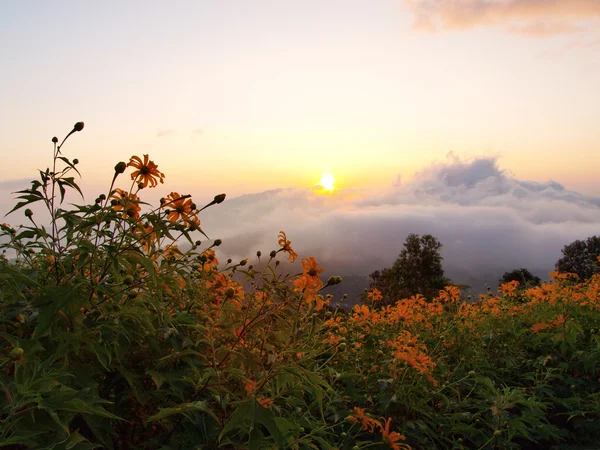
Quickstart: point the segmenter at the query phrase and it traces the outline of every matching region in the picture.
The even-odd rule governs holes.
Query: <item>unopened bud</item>
[[[213,246],[220,246],[222,244],[222,240],[220,239],[216,239],[213,244]]]
[[[277,254],[278,253],[274,250],[270,252],[270,256],[271,258],[275,258]]]
[[[217,204],[218,204],[222,203],[225,199],[226,198],[226,194],[224,193],[220,194],[215,196],[213,201]]]
[[[32,210],[28,208],[28,209],[25,210],[24,215],[29,218],[33,216],[33,214]]]
[[[338,276],[333,276],[328,279],[327,284],[328,285],[333,286],[331,285],[336,285],[342,282],[342,278]]]
[[[247,259],[243,259],[245,260],[240,261],[239,265],[241,266],[245,266],[247,263]]]
[[[16,347],[10,352],[9,357],[12,361],[18,361],[22,359],[24,354],[24,350],[22,348],[18,347]]]
[[[54,143],[58,143],[58,139],[55,135],[52,139],[53,144]]]
[[[195,241],[195,245],[198,246],[202,245],[201,244],[201,242],[202,241],[199,240]]]
[[[225,292],[225,296],[228,298],[232,298],[235,294],[235,290],[233,288],[229,287]]]
[[[114,168],[116,174],[123,174],[126,169],[127,165],[125,162],[121,161],[122,162],[117,163]]]
[[[79,161],[76,157],[73,161],[73,165],[77,165],[79,162]]]
[[[262,254],[261,251],[257,251],[256,254],[258,258],[260,258]]]
[[[74,126],[73,130],[77,132],[79,132],[83,130],[84,126],[84,122],[80,121],[82,122],[77,122]]]

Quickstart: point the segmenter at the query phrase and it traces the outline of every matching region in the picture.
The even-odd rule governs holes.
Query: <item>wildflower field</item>
[[[459,288],[449,285],[431,300],[417,295],[383,306],[381,292],[370,290],[364,303],[349,311],[343,308],[343,300],[327,295],[327,287],[343,281],[338,277],[322,280],[323,269],[311,255],[297,256],[285,231],[273,237],[273,247],[241,261],[219,261],[219,240],[209,241],[201,225],[201,216],[226,199],[224,193],[199,206],[190,196],[173,192],[156,207],[143,202],[143,191],[168,180],[147,154],[117,164],[110,187],[90,204],[67,205],[63,200],[67,190],[76,191],[77,160],[68,158],[62,148],[66,139],[84,128],[80,121],[60,145],[55,137],[52,167],[39,172],[39,178],[21,192],[12,214],[25,214],[26,226],[1,225],[0,245],[7,253],[0,260],[0,447],[8,449],[385,449],[456,449],[567,448],[590,445],[600,440],[600,274],[580,282],[575,275],[558,273],[540,287],[522,289],[512,281],[472,302],[462,298]],[[39,217],[28,207],[37,202],[45,207],[46,217]],[[298,258],[303,271],[287,276],[288,266]]]

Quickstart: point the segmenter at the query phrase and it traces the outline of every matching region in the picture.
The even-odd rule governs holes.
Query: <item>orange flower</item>
[[[259,397],[255,400],[264,408],[268,408],[273,405],[273,400],[269,398],[263,397]]]
[[[385,423],[385,427],[381,427],[382,436],[387,442],[390,448],[394,450],[400,450],[404,449],[409,450],[412,448],[407,444],[398,442],[406,439],[404,435],[396,432],[389,432],[390,424],[392,419],[389,417]]]
[[[133,234],[138,238],[142,246],[143,250],[147,253],[149,252],[150,248],[156,241],[156,234],[152,225],[148,224],[145,225],[140,222],[137,223],[136,228],[132,230]]]
[[[538,322],[540,323],[533,324],[530,328],[533,332],[537,333],[551,327],[547,324],[543,322]]]
[[[141,209],[139,205],[140,200],[138,196],[132,193],[131,194],[118,188],[117,188],[111,197],[112,201],[111,202],[113,210],[118,212],[122,212],[123,218],[139,218],[139,213]]]
[[[314,257],[310,256],[312,257],[302,259],[303,270],[305,274],[311,277],[316,277],[323,272],[323,268],[319,267]]]
[[[213,268],[217,268],[219,263],[218,259],[216,257],[215,251],[211,249],[207,249],[201,254],[206,256],[206,261],[203,265],[202,267],[205,272],[210,272]]]
[[[504,283],[500,285],[498,291],[503,294],[504,297],[513,295],[516,291],[520,283],[516,280],[514,280],[507,283]]]
[[[253,392],[257,385],[257,382],[256,382],[252,380],[247,380],[244,388],[246,392],[246,394],[250,395]]]
[[[305,273],[291,282],[295,286],[294,291],[303,293],[304,298],[307,303],[310,304],[314,301],[316,301],[316,309],[319,310],[322,308],[324,303],[320,296],[318,296],[318,292],[323,286],[322,281],[317,277],[311,277]]]
[[[182,220],[185,225],[190,226],[193,224],[199,226],[200,222],[195,213],[196,206],[189,196],[183,196],[175,192],[171,192],[164,201],[163,206],[170,210],[166,218],[172,223]]]
[[[158,170],[157,166],[154,162],[149,160],[147,155],[145,153],[143,162],[138,156],[132,156],[127,166],[131,166],[138,170],[133,171],[131,175],[131,180],[136,180],[145,187],[149,184],[153,187],[157,186],[158,182],[164,183],[163,178],[166,176]]]
[[[381,292],[376,288],[374,288],[367,293],[367,296],[370,300],[375,301],[379,301],[383,299],[383,296]]]
[[[280,251],[284,251],[284,252],[288,253],[289,257],[288,256],[289,261],[294,262],[297,258],[298,256],[291,247],[291,241],[288,240],[284,231],[280,231],[278,238],[279,238],[278,243],[281,247]]]
[[[454,303],[460,301],[460,290],[455,286],[446,286],[443,290],[439,291],[439,295],[438,297],[440,301],[445,302],[449,302]]]
[[[174,258],[174,259],[178,259],[181,257],[181,253],[177,245],[171,244],[166,246],[163,252],[163,255],[165,259]]]
[[[354,410],[358,417],[352,415],[348,416],[348,420],[353,423],[361,422],[363,430],[367,430],[372,433],[374,432],[376,428],[383,428],[380,422],[374,419],[370,418],[365,415],[365,410],[354,406]]]

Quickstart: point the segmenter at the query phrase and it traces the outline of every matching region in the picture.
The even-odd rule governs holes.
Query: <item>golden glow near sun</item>
[[[326,173],[322,175],[321,179],[320,184],[325,190],[329,191],[333,191],[334,189],[334,185],[335,181],[333,175],[329,174],[330,173]]]

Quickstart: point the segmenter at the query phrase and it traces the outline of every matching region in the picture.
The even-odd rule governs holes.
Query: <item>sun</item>
[[[335,180],[332,174],[328,173],[324,173],[326,174],[323,174],[320,181],[320,185],[326,190],[329,191],[333,191],[334,189]]]

